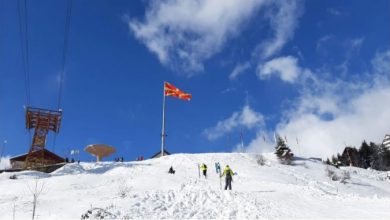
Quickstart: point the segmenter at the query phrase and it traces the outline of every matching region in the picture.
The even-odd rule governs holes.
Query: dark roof
[[[50,158],[56,161],[63,162],[65,161],[65,159],[46,149],[42,149],[44,150],[44,154],[45,158]],[[28,153],[27,154],[19,155],[9,159],[11,160],[9,161],[25,161],[26,158]],[[43,150],[37,150],[32,153],[34,157],[35,156],[37,155]]]
[[[342,154],[343,155],[351,153],[358,153],[358,150],[356,148],[352,147],[345,147],[345,148]]]
[[[161,155],[161,151],[158,152],[152,156],[151,157],[151,158],[155,158],[160,155]],[[163,153],[165,155],[169,155],[172,153],[170,153],[166,150],[164,148]]]

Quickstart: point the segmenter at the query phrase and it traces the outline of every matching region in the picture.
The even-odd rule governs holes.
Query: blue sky
[[[103,143],[115,146],[118,152],[110,158],[121,156],[130,161],[141,155],[148,157],[159,151],[162,115],[162,96],[164,79],[194,96],[188,103],[168,96],[166,104],[166,148],[173,153],[228,152],[236,150],[240,144],[240,131],[243,131],[245,150],[251,152],[267,152],[273,150],[273,132],[286,137],[289,145],[297,155],[325,157],[342,150],[345,145],[359,146],[362,140],[381,142],[385,134],[390,132],[390,91],[389,87],[390,75],[390,2],[385,0],[333,1],[274,1],[262,0],[240,1],[180,1],[176,0],[118,1],[73,1],[62,97],[63,121],[54,146],[53,133],[47,139],[47,148],[63,156],[73,149],[82,149],[88,144]],[[30,106],[53,109],[57,108],[64,38],[66,1],[39,0],[27,2]],[[0,8],[0,140],[8,140],[4,155],[18,155],[28,151],[31,139],[24,126],[24,106],[27,105],[17,1],[1,0]],[[85,161],[93,160],[91,156],[83,152],[79,157]]]

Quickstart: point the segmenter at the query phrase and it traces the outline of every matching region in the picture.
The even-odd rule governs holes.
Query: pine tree
[[[277,144],[275,148],[275,153],[279,160],[282,164],[291,164],[293,157],[293,153],[292,153],[290,148],[286,145],[285,141],[279,136],[277,136]]]
[[[369,151],[364,151],[364,148],[368,148],[365,145],[363,149],[363,143],[361,148],[359,151],[359,153],[363,154],[363,156],[369,159],[365,159],[369,161],[369,166],[367,167],[371,167],[373,169],[382,171],[386,171],[390,170],[390,150],[384,144],[378,145],[372,142],[370,142],[369,148],[368,146]]]
[[[382,144],[379,146],[377,146],[377,156],[375,169],[382,171],[386,171],[390,169],[390,152],[386,146]]]
[[[383,166],[383,170],[388,171],[390,170],[390,151],[388,147],[382,144],[382,148],[383,150],[382,154]]]
[[[381,161],[381,150],[379,146],[372,142],[370,142],[370,148],[371,148],[373,152],[370,158],[370,166],[372,169],[381,170],[382,166]]]
[[[361,166],[362,168],[366,168],[370,167],[372,161],[371,161],[374,150],[368,145],[366,141],[363,141],[363,142],[359,150],[359,154],[361,159]]]
[[[338,164],[338,160],[336,156],[332,155],[331,161],[333,165],[337,165]]]

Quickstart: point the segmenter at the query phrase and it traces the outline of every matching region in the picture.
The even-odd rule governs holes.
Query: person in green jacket
[[[226,165],[226,167],[225,167],[222,175],[221,176],[221,177],[226,176],[225,179],[225,190],[227,190],[228,186],[230,191],[232,188],[231,183],[233,179],[232,178],[232,177],[234,174],[230,167],[228,166],[230,165]]]
[[[201,171],[202,171],[204,176],[205,176],[206,179],[207,177],[207,165],[203,163],[202,164],[200,167]]]

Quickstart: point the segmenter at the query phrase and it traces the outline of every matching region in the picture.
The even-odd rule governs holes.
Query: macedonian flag
[[[164,95],[167,96],[172,96],[176,97],[180,99],[187,100],[187,101],[191,100],[192,96],[191,94],[187,93],[184,92],[180,90],[171,84],[167,82],[164,82]]]

